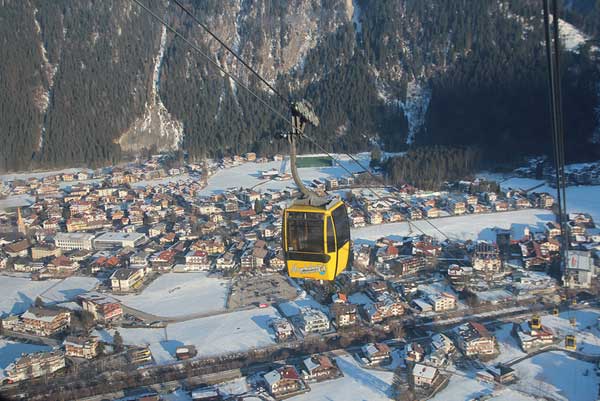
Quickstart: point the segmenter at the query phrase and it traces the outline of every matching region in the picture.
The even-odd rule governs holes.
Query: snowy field
[[[527,354],[522,351],[515,337],[511,334],[513,323],[507,323],[502,325],[499,329],[495,330],[492,334],[496,337],[500,350],[500,354],[492,360],[487,362],[486,365],[490,366],[494,366],[499,363],[507,363]]]
[[[590,213],[596,222],[600,222],[600,186],[570,186],[566,188],[567,212],[579,212]],[[547,192],[556,197],[557,190],[549,186],[545,181],[528,178],[520,178],[518,177],[506,179],[501,175],[485,173],[479,175],[485,178],[497,180],[500,184],[502,189],[506,190],[510,188],[517,189],[528,189],[544,183],[542,187],[535,189],[536,192]]]
[[[89,169],[83,168],[65,168],[67,169],[44,171],[38,171],[23,173],[12,173],[0,175],[0,180],[7,182],[17,180],[26,180],[30,178],[36,178],[41,179],[48,176],[56,175],[65,173],[69,173],[86,172],[91,173],[94,171]]]
[[[526,226],[542,227],[545,222],[553,221],[553,216],[550,211],[542,209],[527,209],[515,211],[475,215],[471,215],[432,219],[432,223],[452,239],[495,241],[497,234],[491,229],[495,227],[506,229],[516,229]],[[405,236],[410,234],[407,222],[399,222],[352,229],[352,237],[360,243],[377,240],[383,236]],[[421,230],[427,234],[440,239],[445,239],[441,234],[425,221],[414,221],[411,223],[419,229],[413,228],[413,234],[420,234]]]
[[[600,317],[600,310],[596,309],[583,309],[575,311],[564,312],[557,316],[545,315],[541,317],[542,324],[550,328],[557,336],[562,337],[571,334],[576,336],[578,351],[588,355],[600,355],[600,333],[597,322]],[[576,327],[571,326],[569,319],[574,316],[576,320]]]
[[[215,312],[225,310],[225,306],[229,284],[229,280],[207,277],[207,273],[203,272],[196,273],[171,273],[165,274],[156,279],[139,295],[116,296],[127,306],[162,317],[175,317],[193,314]]]
[[[177,347],[184,345],[195,345],[199,357],[212,356],[247,350],[256,347],[267,346],[274,343],[274,336],[269,326],[269,322],[272,318],[280,316],[274,308],[255,309],[222,314],[168,325],[166,329],[157,329],[143,328],[127,329],[123,328],[119,330],[126,344],[137,345],[148,344],[157,363],[165,363],[175,360],[174,354]],[[103,339],[108,339],[105,333],[100,333]]]
[[[5,340],[0,339],[0,380],[4,378],[4,371],[6,367],[16,360],[23,353],[28,353],[42,351],[49,351],[51,347],[39,345],[31,344],[21,343]]]
[[[510,388],[506,388],[498,390],[494,390],[490,385],[480,382],[474,378],[470,377],[466,377],[461,374],[461,376],[455,375],[451,376],[448,386],[431,399],[433,401],[469,401],[473,400],[477,397],[487,396],[486,400],[491,401],[534,401],[538,399]]]
[[[29,278],[21,277],[14,277],[1,275],[0,281],[0,316],[23,313],[35,302],[36,297],[40,296],[44,302],[55,303],[68,301],[73,299],[78,295],[88,291],[94,287],[98,281],[94,278],[80,277],[72,277],[62,280],[31,281]]]
[[[353,400],[378,401],[388,400],[392,399],[391,385],[393,380],[393,372],[365,369],[359,366],[352,356],[345,355],[340,357],[336,357],[338,367],[342,370],[344,377],[331,381],[320,383],[311,384],[311,391],[302,395],[290,398],[290,400],[297,401],[348,401]]]
[[[294,187],[293,180],[281,181],[274,180],[266,181],[260,177],[260,172],[266,170],[275,169],[279,171],[284,170],[289,173],[289,161],[285,158],[284,161],[261,163],[257,163],[249,162],[230,168],[218,170],[209,180],[207,187],[200,191],[200,195],[209,195],[222,192],[228,188],[237,188],[241,187],[248,188],[256,187],[255,190],[281,190],[287,187]],[[309,183],[315,179],[323,179],[329,177],[344,177],[349,175],[345,170],[335,163],[330,167],[299,168],[299,173],[305,183]],[[345,168],[352,172],[358,172],[363,171],[359,166],[346,156],[340,155],[334,155],[335,158],[340,161]],[[370,159],[370,153],[361,153],[355,156],[363,165],[368,166]],[[321,155],[305,155],[308,156],[323,156]]]
[[[520,387],[529,393],[541,396],[549,396],[556,400],[575,401],[592,401],[597,400],[599,378],[596,375],[594,364],[575,359],[562,352],[547,352],[523,361],[513,366],[520,380]]]
[[[63,280],[53,280],[55,284],[39,295],[45,303],[57,303],[69,301],[74,299],[79,295],[94,289],[100,282],[97,278],[91,277],[70,277]]]

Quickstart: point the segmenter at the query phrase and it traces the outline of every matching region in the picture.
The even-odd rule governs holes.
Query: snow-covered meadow
[[[496,227],[506,229],[517,228],[526,226],[541,227],[548,221],[553,221],[553,216],[550,211],[542,209],[525,209],[516,211],[475,215],[455,216],[435,219],[431,222],[452,239],[496,241],[496,234],[492,229]],[[374,225],[352,229],[352,237],[359,242],[373,241],[384,236],[402,236],[411,235],[407,221],[380,225]],[[419,228],[413,228],[412,233],[417,234],[422,232],[442,240],[446,239],[437,230],[425,221],[412,221],[411,224]]]
[[[311,391],[302,395],[290,398],[290,400],[297,401],[340,401],[357,400],[380,401],[392,399],[392,392],[393,372],[370,369],[366,369],[360,366],[352,356],[344,355],[335,358],[339,367],[345,376],[335,380],[319,383],[311,384]]]
[[[72,277],[62,280],[31,281],[29,277],[17,277],[2,275],[0,278],[0,292],[2,295],[0,298],[0,316],[23,313],[33,304],[38,296],[46,303],[56,303],[68,301],[73,299],[78,295],[93,289],[96,285],[98,280],[94,278],[80,277]]]
[[[513,366],[520,380],[518,388],[529,393],[542,397],[550,397],[555,400],[576,401],[592,401],[597,400],[599,378],[596,375],[594,364],[576,359],[562,352],[554,351],[540,354],[525,360]]]
[[[591,214],[595,221],[600,221],[600,186],[594,185],[586,186],[568,186],[566,190],[567,210],[569,213],[574,212],[582,212]],[[499,182],[502,190],[506,190],[510,188],[515,189],[530,189],[542,184],[542,186],[534,190],[537,192],[547,192],[556,197],[556,189],[548,185],[545,181],[528,178],[515,177],[507,178],[501,175],[484,173],[479,176],[486,178],[493,179]]]
[[[175,360],[175,351],[178,346],[187,345],[194,345],[200,357],[219,355],[247,350],[256,347],[267,346],[274,343],[274,335],[269,326],[269,322],[272,318],[281,317],[274,308],[267,308],[247,310],[228,313],[171,324],[164,328],[123,328],[119,330],[126,344],[137,345],[148,345],[157,363],[166,363]],[[100,333],[104,340],[111,340],[105,333]]]
[[[175,317],[193,314],[216,312],[225,310],[225,306],[229,284],[229,280],[210,277],[204,272],[196,273],[170,273],[161,276],[151,283],[141,294],[134,295],[116,296],[127,306],[148,313],[163,317]]]

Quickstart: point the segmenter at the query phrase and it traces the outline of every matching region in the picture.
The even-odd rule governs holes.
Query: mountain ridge
[[[321,117],[322,127],[311,134],[326,148],[337,151],[366,150],[370,138],[379,138],[388,150],[402,150],[409,146],[440,144],[481,147],[488,157],[502,161],[514,156],[509,144],[529,134],[518,154],[545,153],[547,148],[538,144],[548,129],[541,12],[531,0],[458,2],[402,0],[361,0],[283,1],[214,0],[184,3],[274,85],[291,98],[305,98],[312,102]],[[4,60],[12,60],[0,69],[6,97],[0,104],[0,170],[116,163],[127,153],[156,150],[184,150],[192,159],[248,151],[263,153],[283,151],[286,145],[269,139],[283,126],[232,81],[226,79],[180,41],[167,33],[133,2],[46,0],[5,0],[0,13],[6,39],[0,50]],[[600,15],[600,5],[581,16],[574,1],[565,14],[591,42],[579,45],[576,52],[564,52],[565,126],[572,129],[574,142],[582,143],[569,151],[570,158],[600,156],[592,140],[600,129],[598,56],[592,42],[597,36],[594,15]],[[166,0],[147,0],[147,4],[213,57],[219,64],[252,87],[280,111],[287,112],[244,68]],[[302,151],[315,150],[303,143]]]

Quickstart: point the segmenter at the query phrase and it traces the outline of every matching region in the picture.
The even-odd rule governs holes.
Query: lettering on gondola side
[[[322,264],[314,264],[316,265],[295,266],[292,267],[292,273],[299,274],[309,274],[318,273],[321,275],[325,275],[326,273],[326,265]]]

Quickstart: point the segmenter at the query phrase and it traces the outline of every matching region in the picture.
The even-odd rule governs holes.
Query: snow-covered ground
[[[557,400],[580,401],[590,401],[597,400],[599,378],[596,375],[594,364],[578,360],[569,356],[563,352],[547,352],[523,361],[513,366],[520,380],[517,387],[526,392],[540,396],[549,396],[553,399]]]
[[[571,51],[575,53],[579,53],[579,49],[587,40],[587,38],[581,31],[571,24],[559,18],[559,26],[560,38],[564,47],[567,51]]]
[[[506,363],[514,360],[527,354],[521,350],[515,337],[511,334],[513,323],[507,323],[502,325],[499,329],[495,330],[492,334],[496,337],[500,350],[500,354],[495,358],[487,363],[488,366],[494,366],[498,363]]]
[[[540,227],[546,222],[554,220],[551,211],[540,209],[527,209],[516,211],[475,215],[458,216],[434,219],[431,222],[452,239],[463,239],[495,241],[496,235],[492,228],[496,227],[506,229],[527,225]],[[385,236],[402,236],[409,235],[409,230],[407,222],[368,226],[362,228],[352,229],[352,237],[356,240],[363,240],[372,241]],[[411,223],[419,229],[413,227],[413,234],[420,234],[421,230],[427,234],[440,239],[445,239],[439,232],[425,221],[414,221]]]
[[[29,353],[41,351],[47,351],[51,349],[51,347],[39,345],[22,343],[16,342],[0,339],[0,380],[4,378],[4,371],[6,367],[16,360],[23,353]]]
[[[449,381],[449,385],[430,400],[435,401],[470,401],[482,396],[489,396],[485,400],[494,401],[533,401],[537,399],[510,388],[495,390],[488,384],[484,384],[472,377],[465,375],[452,375]]]
[[[256,190],[281,190],[287,187],[294,187],[293,180],[283,181],[272,180],[266,181],[260,177],[260,172],[266,170],[275,169],[279,171],[283,163],[285,166],[285,171],[289,173],[289,161],[282,161],[262,163],[246,163],[230,168],[218,170],[209,180],[207,187],[202,190],[199,194],[206,195],[223,192],[226,188],[240,188],[238,187],[250,188],[262,183]],[[331,167],[314,167],[300,168],[299,173],[305,183],[309,183],[314,179],[323,179],[329,177],[344,177],[349,175],[343,168],[334,163]],[[343,155],[333,155],[345,168],[352,172],[359,172],[363,170],[348,157]],[[370,159],[370,154],[366,152],[354,156],[364,165],[368,166]]]
[[[119,330],[126,344],[139,345],[148,344],[157,363],[163,363],[175,360],[174,354],[177,347],[183,345],[195,345],[199,356],[212,356],[247,350],[256,347],[267,346],[274,343],[274,337],[268,323],[271,319],[280,316],[274,308],[255,309],[222,314],[168,325],[165,329],[138,328],[132,329],[123,328]],[[104,339],[110,339],[104,333],[100,333]]]
[[[600,199],[600,186],[570,186],[566,188],[567,212],[583,212],[591,214],[595,221],[600,221],[600,202],[597,200]],[[504,180],[503,176],[499,175],[483,173],[480,176],[496,180],[501,183],[501,188],[506,191],[508,188],[519,189],[528,189],[544,183],[542,187],[535,189],[536,192],[547,192],[555,196],[557,192],[555,188],[550,187],[545,181],[528,178],[521,178],[517,177]]]
[[[51,303],[65,302],[73,299],[78,295],[90,290],[97,284],[98,280],[94,278],[80,277],[72,277],[62,280],[31,281],[28,277],[15,277],[1,275],[0,281],[0,317],[9,314],[18,314],[27,310],[35,301],[36,297],[40,296],[44,302]]]
[[[96,278],[92,277],[70,277],[63,280],[54,280],[53,285],[39,295],[45,303],[59,303],[69,301],[74,299],[79,295],[94,289],[100,281]]]
[[[392,399],[392,391],[391,386],[394,376],[393,372],[365,369],[358,365],[354,358],[347,355],[336,357],[338,367],[343,371],[344,377],[331,381],[320,383],[311,384],[311,391],[302,395],[290,398],[290,400],[297,401],[342,401],[357,400],[380,401]]]
[[[564,336],[571,334],[576,335],[577,345],[577,350],[585,354],[592,355],[600,355],[600,331],[598,328],[598,320],[600,317],[600,310],[596,309],[583,309],[574,311],[560,313],[560,316],[545,315],[541,317],[542,324],[552,329],[555,334],[564,340]],[[576,327],[571,326],[569,319],[573,317],[576,319]]]
[[[221,279],[209,277],[203,272],[196,273],[171,273],[162,275],[154,281],[139,295],[117,296],[124,304],[136,309],[163,317],[173,317],[220,311],[224,310],[228,291],[229,281]]]

